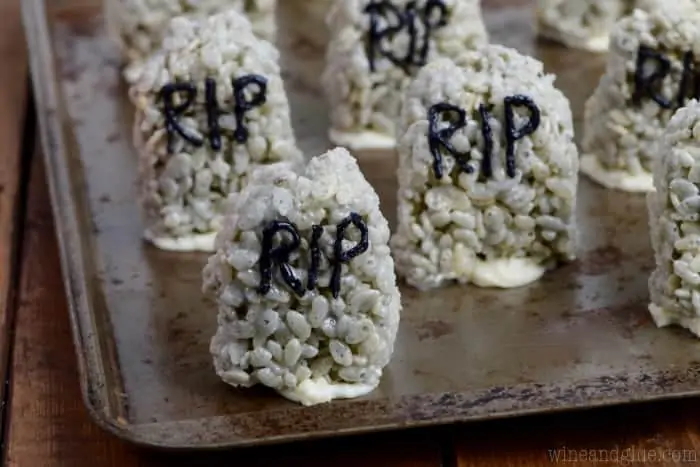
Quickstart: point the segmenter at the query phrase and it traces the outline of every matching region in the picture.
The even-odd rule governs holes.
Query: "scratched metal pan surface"
[[[700,393],[700,343],[681,330],[657,330],[646,313],[647,279],[653,261],[647,234],[647,215],[643,196],[605,191],[582,179],[580,190],[580,259],[528,287],[503,292],[458,286],[423,294],[402,286],[404,309],[395,356],[376,392],[364,398],[305,409],[263,389],[234,390],[218,380],[212,369],[207,343],[215,329],[215,311],[200,298],[200,271],[206,256],[165,253],[144,244],[135,186],[136,156],[130,141],[131,112],[119,76],[117,55],[106,37],[100,7],[92,0],[23,0],[39,116],[85,401],[94,419],[109,431],[138,444],[168,448],[216,448],[280,442],[339,435],[679,397]],[[486,2],[486,18],[494,40],[541,58],[570,99],[579,122],[583,105],[601,75],[604,58],[536,41],[528,3],[502,0],[497,4]],[[319,154],[326,146],[326,109],[317,89],[308,83],[317,75],[320,53],[300,43],[283,48],[287,62],[301,64],[307,75],[286,76],[300,145],[310,154]],[[395,161],[391,154],[358,154],[364,172],[379,192],[385,213],[393,223],[395,204]]]

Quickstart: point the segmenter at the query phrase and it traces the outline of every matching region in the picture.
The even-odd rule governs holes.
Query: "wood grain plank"
[[[91,421],[81,399],[77,369],[55,236],[43,165],[43,158],[36,156],[32,168],[27,218],[24,230],[25,242],[20,283],[10,398],[7,464],[14,467],[86,466],[99,467],[159,466],[168,467],[206,465],[211,467],[237,465],[250,467],[283,464],[287,466],[322,467],[355,467],[359,465],[382,467],[436,467],[440,465],[441,453],[437,430],[419,431],[310,443],[209,454],[169,454],[138,450],[101,430]]]
[[[21,190],[21,148],[26,104],[28,67],[22,27],[20,20],[20,0],[0,0],[0,56],[3,60],[3,65],[0,69],[0,137],[0,149],[0,376],[4,382],[8,367],[9,351],[9,332],[13,321],[12,294],[14,286],[14,258],[19,202],[19,194]],[[5,400],[5,386],[0,383],[0,400]]]
[[[76,360],[72,339],[50,205],[41,157],[34,156],[31,174],[27,217],[23,232],[25,245],[21,265],[21,271],[9,400],[9,419],[6,443],[8,466],[28,466],[84,465],[88,458],[93,465],[136,465],[136,456],[121,443],[103,434],[101,430],[88,419],[79,390]]]
[[[577,413],[538,416],[466,426],[456,432],[454,440],[457,467],[523,467],[553,465],[583,467],[600,465],[659,466],[681,466],[700,465],[700,425],[696,421],[700,415],[700,399],[674,401],[594,410]]]

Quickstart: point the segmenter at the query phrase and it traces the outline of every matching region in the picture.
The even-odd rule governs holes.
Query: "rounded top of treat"
[[[409,7],[418,19],[415,24],[419,27],[420,34],[424,34],[426,25],[433,40],[432,52],[441,55],[454,55],[462,48],[469,48],[477,44],[486,44],[488,34],[482,18],[480,0],[443,0],[439,5],[425,0],[391,0],[390,5],[374,0],[345,0],[335,2],[329,9],[326,20],[332,38],[329,54],[330,59],[339,53],[347,53],[358,44],[362,44],[361,53],[365,52],[366,37],[369,33],[373,18],[367,11],[368,6],[375,4],[379,6],[380,18],[376,18],[380,30],[405,20],[404,16]],[[398,53],[408,52],[409,42],[409,34],[400,34],[392,39],[385,37],[386,47]],[[383,61],[380,68],[394,68],[390,62]],[[348,54],[347,59],[352,59]]]
[[[409,88],[403,103],[401,136],[399,142],[400,165],[399,176],[405,186],[455,185],[474,196],[474,202],[487,204],[521,184],[531,186],[552,185],[551,179],[561,177],[568,180],[578,172],[578,157],[574,142],[573,119],[568,99],[554,86],[554,76],[545,73],[541,62],[507,47],[489,45],[461,55],[457,60],[440,59],[424,67]],[[452,148],[449,152],[441,145],[436,151],[433,131],[441,131],[456,124],[449,138]],[[507,133],[513,131],[518,132],[532,123],[536,127],[527,134],[523,134],[509,146]],[[569,199],[575,195],[575,185],[567,182],[562,190],[555,188],[557,195]],[[485,136],[483,118],[488,118],[489,137]],[[509,129],[507,107],[512,113],[512,121]],[[487,139],[491,157],[486,160]]]
[[[214,78],[221,87],[230,91],[232,78],[244,74],[279,75],[279,51],[268,41],[256,37],[247,16],[232,8],[207,17],[189,16],[176,16],[169,23],[163,38],[162,49],[153,54],[143,62],[134,62],[125,72],[126,80],[133,85],[133,92],[157,92],[167,84],[179,81],[202,81],[206,78]]]
[[[109,0],[118,3],[116,6],[120,16],[119,20],[122,27],[129,31],[135,30],[139,28],[160,28],[175,16],[184,15],[192,15],[204,18],[230,9],[234,9],[254,14],[258,12],[271,13],[274,9],[276,0],[136,0]]]
[[[378,209],[379,198],[371,184],[366,180],[359,167],[355,158],[344,148],[336,148],[319,156],[312,158],[303,171],[298,172],[298,167],[289,163],[277,163],[259,167],[254,170],[247,185],[240,194],[233,195],[230,201],[230,210],[233,214],[216,243],[221,244],[231,240],[235,235],[234,231],[252,229],[269,220],[284,218],[298,226],[302,230],[309,229],[313,226],[339,222],[352,212],[371,218],[372,222],[386,223]]]
[[[252,25],[246,16],[231,8],[220,13],[201,18],[183,15],[174,17],[169,23],[163,38],[163,49],[168,52],[179,52],[211,46],[225,47],[231,40],[232,32],[235,31],[236,42],[244,44],[254,42],[255,37],[252,33]]]
[[[276,29],[274,18],[275,0],[107,0],[107,18],[110,28],[116,28],[115,32],[119,34],[118,40],[126,47],[125,51],[129,60],[140,61],[161,48],[163,36],[166,32],[169,21],[174,17],[182,15],[204,18],[231,9],[245,13],[251,19],[254,32],[260,37],[270,40],[274,38]]]
[[[514,49],[492,43],[464,53],[454,59],[442,58],[426,65],[418,74],[408,90],[404,102],[402,116],[404,130],[417,121],[427,121],[427,108],[438,103],[446,102],[463,107],[469,113],[476,111],[480,104],[494,107],[495,116],[502,115],[503,100],[507,97],[517,95],[528,96],[535,101],[540,110],[542,118],[548,118],[559,123],[551,131],[558,131],[573,139],[573,119],[568,100],[554,85],[555,75],[545,73],[543,63],[536,59],[522,54]]]
[[[386,2],[374,0],[345,0],[332,3],[328,11],[327,21],[333,31],[337,32],[336,26],[343,26],[354,25],[362,30],[366,30],[370,20],[365,10],[370,5],[375,4],[381,7],[386,7],[383,11],[392,16],[392,9],[402,13],[409,7],[419,10],[419,16],[421,9],[429,4],[428,0],[392,0],[390,6],[386,6]],[[457,23],[449,30],[461,36],[474,33],[474,26],[483,26],[480,16],[472,17],[471,21],[475,24],[463,24],[467,14],[480,14],[480,0],[441,0],[448,14],[456,15]],[[434,3],[430,3],[432,7],[431,13],[436,14]],[[438,34],[449,35],[443,32]]]
[[[204,15],[208,15],[220,11],[224,8],[221,0],[118,0],[122,11],[127,14],[125,20],[130,19],[142,25],[159,25],[176,15],[185,14],[196,12]],[[229,0],[228,4],[237,6],[243,2],[240,0]]]
[[[640,45],[655,48],[661,48],[684,52],[691,50],[696,53],[700,53],[700,30],[697,26],[700,22],[700,4],[695,0],[642,0],[631,14],[619,20],[611,32],[610,48],[612,53],[631,55],[636,54]]]
[[[397,57],[404,57],[410,61],[424,53],[423,59],[429,61],[436,56],[453,56],[464,50],[487,42],[488,35],[482,18],[479,0],[444,0],[438,4],[425,0],[393,0],[389,3],[372,0],[346,0],[336,2],[329,10],[326,20],[331,39],[327,49],[327,59],[326,80],[343,79],[342,73],[352,75],[344,79],[363,80],[362,73],[388,73],[391,79],[403,79],[409,69],[411,75],[422,66],[413,62],[404,64],[404,72],[396,62]],[[374,69],[371,68],[367,44],[370,40],[374,24],[377,33],[386,32],[393,27],[401,26],[397,34],[383,34],[381,39],[375,38],[383,44],[381,48],[395,57],[393,61],[382,53],[374,55]],[[412,29],[407,27],[409,14],[414,16]],[[376,14],[370,14],[368,8],[377,5]],[[335,91],[328,93],[333,100]],[[431,40],[423,43],[427,37]],[[350,72],[345,69],[357,70]]]

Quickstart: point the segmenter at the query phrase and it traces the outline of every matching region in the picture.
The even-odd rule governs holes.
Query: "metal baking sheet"
[[[206,256],[161,252],[141,242],[142,224],[135,195],[136,157],[130,139],[131,112],[119,74],[119,58],[107,39],[97,0],[23,0],[38,111],[85,402],[95,420],[104,428],[135,443],[166,448],[209,448],[239,446],[564,410],[700,394],[700,342],[679,329],[656,329],[646,312],[647,280],[653,261],[648,238],[644,196],[606,191],[582,179],[579,194],[580,245],[578,261],[548,275],[540,282],[518,290],[499,291],[457,286],[423,294],[402,286],[404,310],[395,355],[378,390],[365,398],[304,409],[264,389],[235,390],[220,382],[213,372],[207,345],[215,327],[215,311],[200,298],[200,271]],[[605,58],[536,41],[529,2],[499,0],[497,5],[486,0],[485,15],[494,40],[542,59],[570,100],[577,116],[600,76]],[[318,90],[313,85],[313,71],[304,79],[288,73],[287,80],[299,142],[309,155],[326,149],[326,108]],[[391,153],[357,154],[365,173],[381,195],[383,210],[392,222],[395,216],[395,159]],[[282,46],[286,63],[308,63],[307,71],[317,69],[321,54],[305,45]]]

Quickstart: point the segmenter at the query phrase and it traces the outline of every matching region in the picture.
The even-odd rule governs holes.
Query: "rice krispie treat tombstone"
[[[380,211],[378,196],[362,174],[355,160],[345,149],[339,148],[312,159],[303,174],[297,175],[284,164],[259,169],[246,189],[235,200],[231,215],[217,240],[217,250],[203,271],[204,289],[218,303],[218,330],[210,344],[217,374],[228,384],[246,387],[261,384],[274,389],[285,397],[306,405],[320,404],[334,399],[361,397],[376,388],[393,352],[398,327],[401,303],[388,242],[390,237],[388,223]]]
[[[177,16],[188,15],[203,18],[233,9],[246,15],[251,22],[256,36],[274,42],[276,32],[275,15],[276,0],[105,0],[106,18],[111,34],[121,46],[128,62],[145,59],[160,48],[170,20]]]
[[[657,148],[658,158],[654,164],[654,183],[656,192],[648,194],[651,240],[655,254],[656,266],[649,281],[651,303],[649,309],[658,327],[681,325],[700,338],[700,103],[693,99],[687,106],[678,110],[671,120]]]
[[[637,1],[633,0],[538,0],[536,6],[539,34],[544,37],[554,40],[572,48],[578,48],[596,52],[602,52],[608,49],[610,32],[617,21],[626,14],[632,11]]]
[[[164,49],[145,62],[131,67],[133,84],[129,91],[136,108],[134,135],[140,158],[140,173],[147,224],[146,238],[162,249],[213,251],[213,240],[224,212],[227,197],[243,188],[251,171],[261,165],[284,161],[300,164],[303,159],[296,146],[291,124],[289,107],[278,65],[278,52],[272,44],[255,37],[248,20],[233,10],[204,19],[177,17],[172,21],[164,43]]]
[[[568,100],[553,86],[554,77],[544,73],[542,64],[511,49],[493,45],[465,55],[458,62],[442,59],[425,66],[409,89],[402,110],[402,136],[398,148],[399,156],[398,227],[391,243],[398,271],[410,285],[423,290],[439,287],[451,282],[470,283],[483,287],[519,287],[537,280],[550,268],[575,258],[575,209],[578,174],[578,155],[573,139],[573,122]]]
[[[636,10],[617,24],[611,36],[611,49],[606,71],[597,88],[585,106],[584,129],[582,148],[581,171],[606,188],[635,192],[653,191],[652,164],[656,155],[654,147],[674,111],[689,99],[698,95],[697,68],[700,55],[700,4],[691,0],[668,2],[659,0],[657,4],[648,6],[648,11]]]
[[[331,109],[331,121],[330,138],[334,143],[354,149],[391,148],[395,146],[395,120],[398,116],[402,94],[414,75],[422,66],[438,57],[453,57],[486,42],[487,37],[478,0],[349,0],[336,2],[329,13],[328,20],[331,38],[327,51],[327,65],[322,80]]]

